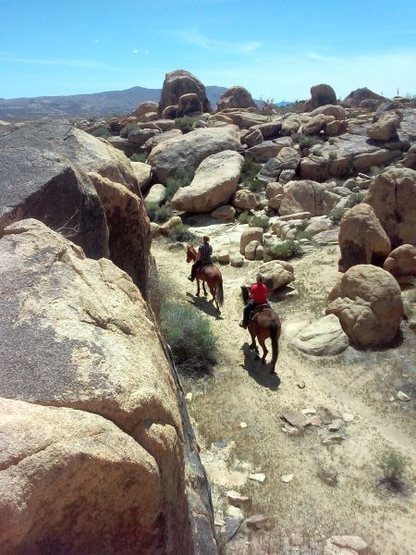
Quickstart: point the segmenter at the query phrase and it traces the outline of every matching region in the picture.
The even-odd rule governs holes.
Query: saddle
[[[250,316],[250,320],[253,320],[256,316],[259,313],[268,310],[272,310],[271,306],[267,303],[259,305],[257,305],[251,312]]]

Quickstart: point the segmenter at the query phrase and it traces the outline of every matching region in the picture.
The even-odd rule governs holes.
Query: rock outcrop
[[[341,258],[339,262],[339,271],[344,272],[356,264],[373,264],[381,266],[391,250],[391,243],[380,222],[376,216],[371,206],[365,203],[361,203],[349,209],[343,216],[340,223],[339,242],[341,254]]]
[[[202,129],[197,129],[183,135],[169,139],[158,145],[152,150],[146,162],[152,166],[154,174],[159,182],[166,183],[167,178],[176,176],[180,170],[187,170],[194,171],[204,159],[213,154],[219,153],[226,150],[237,150],[240,144],[238,130],[235,126],[227,125],[225,127]]]
[[[354,266],[345,272],[328,296],[326,313],[336,315],[339,319],[343,329],[353,344],[361,348],[389,346],[398,336],[403,315],[403,304],[399,285],[390,273],[376,266],[363,264]]]
[[[227,203],[233,196],[236,191],[242,168],[244,161],[243,157],[235,151],[226,150],[207,157],[199,166],[190,185],[179,189],[175,194],[171,202],[174,208],[187,212],[196,213],[210,212],[221,205]]]
[[[162,114],[167,107],[179,105],[180,96],[190,93],[196,94],[202,108],[203,112],[211,112],[211,107],[206,95],[205,85],[189,72],[184,70],[176,70],[167,74],[166,74],[162,89],[160,102],[159,103],[159,114]]]
[[[326,105],[333,105],[337,104],[337,100],[335,91],[330,85],[324,84],[320,84],[318,85],[312,86],[310,90],[311,94],[311,99],[306,103],[307,105],[306,107],[309,112],[321,106]]]
[[[405,244],[416,244],[416,171],[406,168],[392,168],[377,176],[371,184],[364,201],[372,206],[376,215],[380,221],[390,240],[393,248]]]
[[[313,216],[317,216],[327,214],[335,205],[339,199],[338,195],[326,190],[322,184],[309,180],[300,180],[298,181],[291,181],[283,186],[284,194],[280,204],[279,211],[280,215],[286,215],[295,213],[308,212]]]
[[[365,87],[363,88],[357,89],[353,91],[342,101],[342,105],[349,108],[358,107],[362,101],[367,100],[375,100],[381,103],[382,102],[386,101],[386,98],[376,93]]]
[[[252,107],[256,108],[257,106],[248,90],[241,86],[233,86],[225,91],[223,95],[219,99],[217,103],[217,110],[219,111],[230,108],[247,108]]]
[[[416,284],[416,246],[407,244],[403,244],[392,251],[386,259],[382,267],[393,275],[400,285],[412,285]]]
[[[7,228],[0,242],[0,329],[5,348],[0,350],[0,386],[2,439],[0,534],[0,552],[5,553],[27,552],[32,553],[113,552],[216,553],[209,496],[195,491],[204,481],[178,383],[143,297],[128,275],[104,257],[98,261],[86,258],[81,249],[35,220],[23,220]],[[197,534],[204,549],[198,552],[195,540]],[[185,469],[186,458],[192,464]]]

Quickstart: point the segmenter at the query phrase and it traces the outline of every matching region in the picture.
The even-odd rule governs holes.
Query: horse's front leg
[[[252,340],[252,342],[249,347],[251,350],[255,351],[256,355],[256,358],[258,355],[258,347],[257,347],[255,335],[253,334],[251,330],[249,330]]]
[[[207,292],[205,284],[205,281],[202,281],[202,284],[205,298],[207,296]]]
[[[200,281],[197,277],[196,281],[197,283],[197,289],[196,296],[199,297],[200,295]]]

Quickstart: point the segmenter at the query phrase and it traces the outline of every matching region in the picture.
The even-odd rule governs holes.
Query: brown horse
[[[206,281],[212,296],[212,300],[220,314],[220,309],[219,307],[223,305],[224,297],[222,276],[220,270],[214,265],[210,264],[201,268],[201,269],[196,272],[197,290],[196,296],[200,296],[200,281],[202,283],[204,294],[207,297],[207,292],[205,286]],[[194,262],[199,260],[199,254],[193,245],[187,245],[186,262]]]
[[[256,342],[256,337],[263,351],[263,355],[261,361],[264,365],[268,351],[265,345],[265,339],[271,338],[272,356],[270,373],[275,374],[275,367],[278,356],[278,342],[281,331],[281,323],[278,314],[270,308],[265,308],[255,314],[253,318],[250,318],[248,329],[252,339],[250,349],[254,350],[258,357],[258,350]],[[249,299],[249,288],[245,286],[242,286],[242,295],[245,305]]]

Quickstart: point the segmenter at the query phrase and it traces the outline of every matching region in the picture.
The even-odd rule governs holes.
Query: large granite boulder
[[[383,269],[389,272],[393,275],[400,285],[416,284],[416,246],[404,244],[390,252],[383,265]]]
[[[27,145],[26,147],[10,147],[0,148],[0,237],[5,227],[14,222],[26,218],[37,218],[53,229],[61,232],[83,248],[88,257],[94,258],[109,257],[108,232],[104,208],[88,176],[77,168],[67,159],[63,159],[58,153],[38,149]]]
[[[390,145],[378,144],[374,142],[368,141],[366,135],[360,135],[349,133],[344,133],[340,137],[336,137],[319,147],[319,155],[313,153],[306,157],[302,158],[300,165],[300,177],[303,179],[310,179],[321,182],[325,181],[331,177],[346,177],[359,172],[364,172],[374,166],[381,166],[398,159],[402,156],[400,145]]]
[[[207,157],[199,166],[190,185],[178,189],[171,201],[172,206],[178,210],[194,213],[210,212],[219,206],[228,202],[236,191],[244,161],[243,157],[235,151],[227,150]]]
[[[238,130],[235,126],[228,125],[217,128],[205,128],[197,129],[183,135],[169,139],[157,145],[151,152],[146,162],[151,165],[157,180],[162,183],[166,183],[166,180],[170,177],[174,177],[179,171],[184,169],[194,171],[204,159],[211,155],[227,150],[237,150],[240,146]]]
[[[311,94],[311,99],[308,101],[307,106],[308,111],[311,111],[321,106],[326,105],[333,105],[337,104],[337,100],[335,91],[332,87],[326,84],[320,84],[318,85],[312,86],[310,90]]]
[[[328,296],[326,314],[335,314],[339,319],[344,330],[354,345],[364,348],[389,346],[398,336],[403,315],[403,304],[399,285],[391,274],[382,269],[372,265],[354,265],[344,273]]]
[[[279,211],[280,215],[285,215],[304,212],[309,212],[313,216],[319,216],[324,214],[328,214],[338,201],[340,197],[334,193],[327,190],[324,185],[311,180],[301,180],[297,181],[291,181],[283,186],[284,196],[280,204]]]
[[[145,101],[140,103],[136,109],[131,113],[131,116],[134,116],[140,119],[140,118],[146,114],[151,113],[158,112],[159,105],[157,102],[153,101]]]
[[[152,170],[151,166],[145,163],[132,161],[131,164],[134,174],[137,180],[139,190],[142,191],[146,189],[149,184],[151,180],[152,174]]]
[[[394,168],[388,170],[377,176],[371,184],[364,201],[372,206],[376,215],[380,221],[390,240],[393,248],[403,244],[416,244],[416,171],[406,168]]]
[[[376,100],[380,102],[383,102],[387,100],[386,98],[376,93],[365,87],[363,88],[357,89],[353,91],[347,95],[342,102],[342,105],[349,108],[358,107],[362,101],[367,100]]]
[[[29,147],[45,153],[52,153],[61,157],[63,161],[75,166],[78,170],[86,172],[90,171],[98,173],[105,177],[122,184],[134,192],[137,192],[137,182],[129,160],[124,153],[113,147],[106,140],[96,138],[80,129],[75,128],[67,121],[42,121],[25,124],[21,127],[16,126],[4,128],[0,128],[0,151],[7,149],[14,149],[22,156],[25,150]]]
[[[289,284],[295,280],[294,269],[290,263],[285,261],[272,260],[272,261],[265,262],[249,275],[248,281],[245,282],[245,285],[252,285],[256,280],[256,275],[260,274],[263,276],[265,283],[271,292],[274,292],[283,287]]]
[[[2,497],[0,525],[0,551],[5,553],[138,552],[195,553],[194,537],[200,532],[206,547],[204,553],[215,553],[209,497],[201,497],[194,489],[204,483],[193,440],[176,375],[168,361],[159,334],[140,292],[126,273],[104,258],[97,261],[86,258],[81,249],[36,220],[24,220],[7,228],[0,242],[0,329],[5,348],[0,350],[0,397],[29,403],[5,403],[0,406],[7,416],[2,418]],[[192,464],[185,469],[184,458],[192,458]]]
[[[159,112],[161,115],[168,106],[178,105],[180,97],[188,93],[195,93],[197,96],[201,104],[203,112],[211,112],[211,107],[206,95],[205,85],[189,72],[184,70],[176,70],[167,74],[166,74],[162,89],[159,105]]]
[[[177,117],[190,116],[200,115],[203,111],[203,105],[199,97],[196,93],[191,93],[182,94],[178,101],[177,113]]]
[[[334,314],[329,314],[304,326],[300,329],[291,337],[290,344],[298,350],[304,353],[316,356],[322,356],[335,355],[344,351],[349,345],[349,340],[342,328],[339,320]]]
[[[7,399],[0,399],[1,429],[0,533],[0,549],[3,554],[22,553],[99,553],[112,552],[135,553],[138,547],[146,548],[165,542],[165,527],[160,517],[165,507],[161,474],[155,458],[132,437],[106,418],[86,411],[60,407],[51,407]]]
[[[372,207],[365,203],[360,203],[346,211],[340,222],[339,243],[341,254],[341,258],[339,262],[339,271],[344,272],[356,264],[373,264],[381,266],[391,251],[391,243],[380,222],[376,216]]]
[[[257,107],[257,106],[248,90],[241,86],[233,86],[225,91],[223,95],[219,99],[217,103],[217,112],[228,108],[242,108]]]
[[[383,115],[367,129],[367,135],[372,139],[378,141],[388,141],[393,138],[397,137],[397,131],[400,125],[402,119],[402,115],[396,112],[388,112]]]

